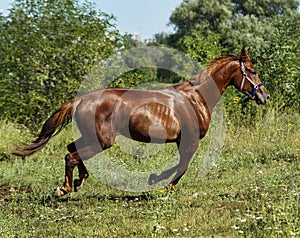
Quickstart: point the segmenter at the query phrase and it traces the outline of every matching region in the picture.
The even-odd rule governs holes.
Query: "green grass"
[[[30,157],[23,159],[12,156],[8,153],[17,143],[27,141],[30,137],[29,132],[11,123],[1,122],[0,144],[0,237],[167,237],[300,237],[300,115],[296,113],[281,113],[268,109],[269,110],[249,126],[240,122],[238,126],[228,119],[226,139],[222,152],[214,167],[204,176],[200,176],[202,163],[210,136],[203,140],[198,151],[187,172],[172,192],[160,189],[144,193],[124,192],[111,187],[100,181],[94,168],[85,187],[77,193],[73,193],[60,199],[55,199],[50,197],[54,190],[63,183],[65,145],[71,141],[72,135],[70,127],[51,140],[47,147]],[[126,156],[116,146],[108,152],[110,156],[115,155],[114,161],[125,168],[146,170],[157,169],[159,163],[166,163],[166,158],[173,158],[176,154],[172,147],[146,158],[146,162],[135,156]]]

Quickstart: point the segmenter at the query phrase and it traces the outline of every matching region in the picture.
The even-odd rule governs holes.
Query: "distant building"
[[[133,33],[132,35],[131,33],[131,38],[132,40],[141,41],[141,37],[139,33]]]
[[[140,33],[131,33],[133,34],[129,34],[129,35],[131,39],[131,40],[135,41],[142,42],[141,35]],[[153,38],[146,38],[148,39],[144,39],[143,42],[145,44],[153,43],[157,41]]]
[[[145,44],[154,43],[157,41],[153,38],[147,38],[149,39],[145,39],[144,42]]]

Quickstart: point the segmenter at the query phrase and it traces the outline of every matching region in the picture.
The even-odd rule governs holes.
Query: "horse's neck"
[[[195,92],[201,97],[204,104],[208,107],[210,114],[211,114],[213,109],[220,99],[222,94],[218,86],[214,80],[210,77],[207,77],[201,84],[195,85],[194,86]]]
[[[196,79],[196,83],[194,84],[200,84],[200,88],[204,82],[208,83],[207,82],[211,85],[212,89],[217,89],[218,88],[220,94],[222,95],[226,89],[230,84],[233,73],[235,72],[238,66],[236,62],[237,61],[230,61],[226,63],[225,63],[218,67],[210,67],[214,69],[204,69],[200,74],[193,77],[191,79],[192,81],[195,77]]]
[[[199,74],[194,76],[187,82],[181,84],[177,89],[184,91],[188,91],[190,87],[194,93],[193,97],[197,96],[202,99],[201,102],[207,105],[207,106],[211,114],[213,109],[220,99],[223,93],[230,83],[231,75],[234,71],[229,65],[225,65],[217,70],[211,72],[204,70]]]

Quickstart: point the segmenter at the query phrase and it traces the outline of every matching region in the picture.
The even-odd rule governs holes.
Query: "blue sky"
[[[143,39],[152,38],[155,33],[164,32],[171,32],[173,27],[167,26],[169,19],[172,12],[184,0],[93,0],[88,1],[96,3],[97,8],[104,12],[112,14],[117,18],[116,24],[118,28],[122,34],[127,33],[139,33],[142,40]],[[0,0],[0,9],[4,10],[9,8],[14,1],[12,0]]]

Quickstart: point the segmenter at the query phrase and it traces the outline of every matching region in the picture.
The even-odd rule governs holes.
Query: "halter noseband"
[[[241,59],[240,62],[240,66],[241,66],[240,68],[243,76],[242,81],[240,88],[240,91],[244,93],[253,99],[254,99],[256,91],[262,86],[263,86],[263,83],[262,82],[258,84],[255,84],[251,78],[246,74],[245,69],[244,63],[243,63]],[[243,91],[243,87],[244,85],[245,79],[247,79],[249,83],[253,86],[253,90],[252,91],[250,95],[248,92]]]

